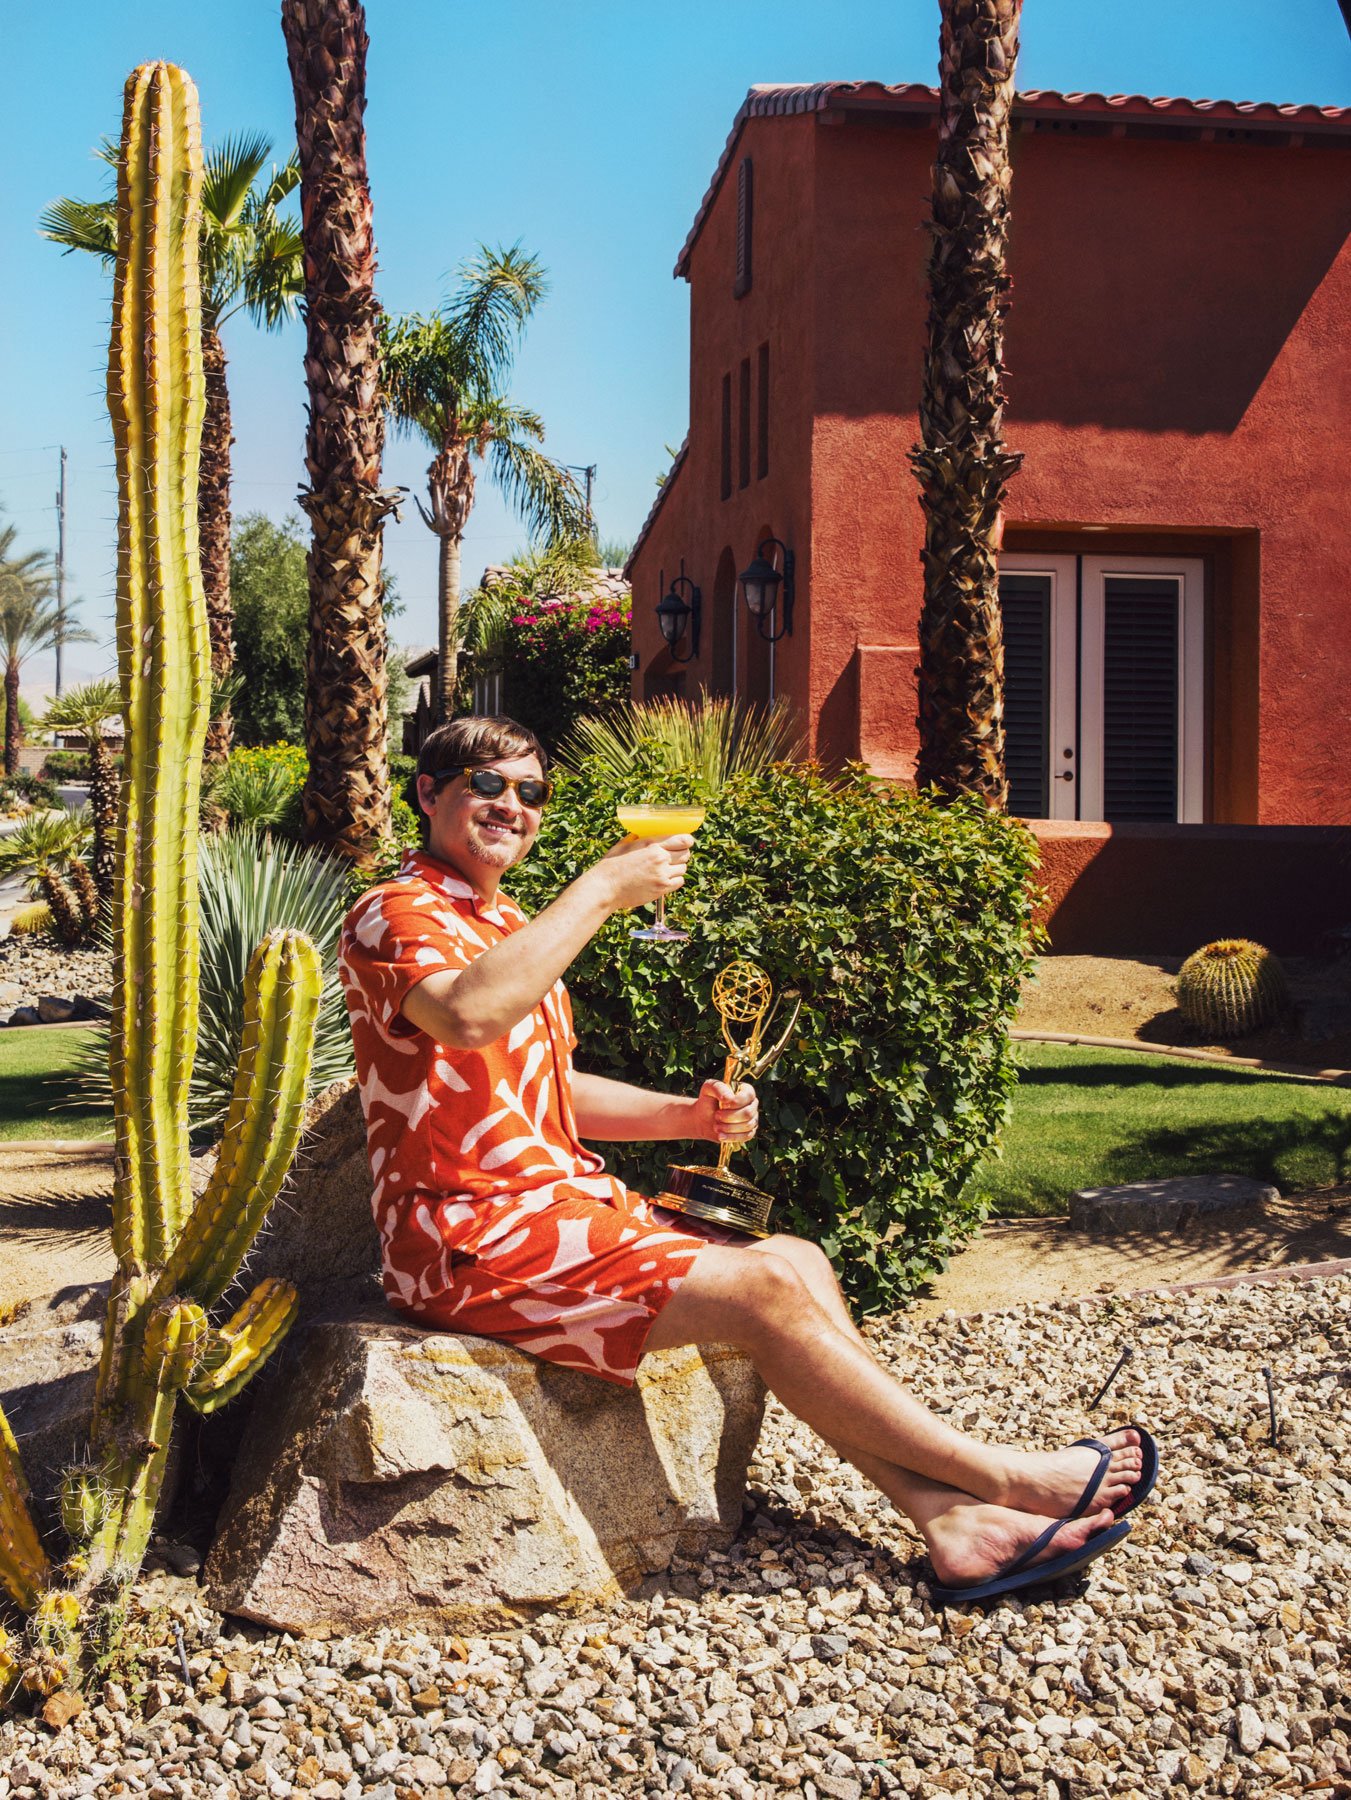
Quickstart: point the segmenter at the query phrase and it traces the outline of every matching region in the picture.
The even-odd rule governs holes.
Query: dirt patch
[[[1210,1214],[1172,1233],[1131,1233],[1097,1240],[1073,1229],[1064,1217],[990,1222],[970,1246],[958,1254],[909,1310],[914,1317],[932,1317],[950,1308],[963,1314],[1093,1294],[1110,1294],[1215,1279],[1240,1273],[1351,1258],[1351,1186],[1222,1214]]]
[[[55,1293],[67,1286],[96,1282],[111,1277],[114,1264],[110,1238],[113,1155],[111,1144],[49,1141],[26,1141],[0,1144],[0,1238],[5,1244],[3,1277],[0,1281],[0,1306],[6,1308]]]
[[[1225,1055],[1299,1064],[1312,1068],[1351,1068],[1351,956],[1331,961],[1307,958],[1283,958],[1292,996],[1291,1018],[1276,1027],[1219,1044],[1208,1044],[1187,1026],[1175,1004],[1172,989],[1182,958],[1121,958],[1067,955],[1041,957],[1025,985],[1016,1023],[1019,1029],[1132,1039],[1147,1044],[1203,1048]]]

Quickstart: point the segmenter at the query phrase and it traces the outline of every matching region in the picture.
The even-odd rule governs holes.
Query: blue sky
[[[632,538],[649,508],[666,444],[678,444],[687,424],[687,290],[670,272],[742,97],[752,83],[858,79],[933,81],[939,32],[937,0],[859,0],[829,8],[814,0],[685,0],[673,7],[642,0],[504,0],[478,7],[435,0],[367,0],[369,150],[383,303],[394,312],[433,309],[454,269],[479,241],[521,242],[545,261],[554,287],[519,356],[513,393],[545,416],[550,451],[562,462],[599,465],[596,511],[603,535]],[[0,227],[8,273],[0,294],[0,502],[28,549],[55,544],[56,444],[67,445],[69,588],[104,644],[67,651],[73,677],[109,667],[116,499],[102,390],[110,285],[92,258],[65,257],[35,235],[38,212],[58,195],[99,193],[106,173],[89,152],[119,125],[121,84],[135,63],[160,56],[183,64],[200,86],[207,143],[238,130],[265,130],[283,155],[295,122],[276,0],[232,0],[210,6],[175,0],[69,0],[65,7],[9,9]],[[1351,46],[1335,0],[1026,0],[1019,86],[1351,105]],[[285,515],[301,478],[304,417],[301,326],[268,337],[239,317],[226,328],[236,437],[234,508]],[[435,542],[410,507],[384,540],[407,610],[393,630],[402,643],[434,639]],[[483,482],[466,539],[466,578],[521,546],[524,534]],[[415,445],[392,441],[386,454],[386,480],[416,487],[428,458]],[[50,658],[26,669],[25,690],[50,684]]]

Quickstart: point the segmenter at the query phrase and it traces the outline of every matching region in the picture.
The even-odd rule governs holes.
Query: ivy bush
[[[975,802],[946,805],[877,783],[859,766],[832,780],[812,766],[779,764],[764,773],[734,775],[711,799],[684,887],[669,908],[691,941],[671,948],[631,940],[632,916],[611,918],[569,970],[583,1068],[670,1091],[690,1091],[720,1067],[725,1053],[710,995],[715,974],[733,957],[749,957],[765,967],[777,989],[799,988],[805,1004],[795,1039],[761,1085],[762,1131],[735,1164],[776,1198],[774,1226],[816,1240],[827,1251],[851,1297],[865,1312],[892,1309],[936,1271],[980,1221],[980,1201],[964,1192],[969,1172],[995,1146],[1016,1078],[1006,1035],[1036,938],[1033,918],[1035,843],[1022,825]],[[508,876],[508,887],[533,914],[617,839],[616,790],[594,759],[583,758],[560,782],[531,858]],[[658,1193],[668,1161],[712,1161],[711,1146],[623,1146],[620,1173],[642,1192]],[[685,799],[691,782],[643,768],[640,755],[621,797],[631,800]]]

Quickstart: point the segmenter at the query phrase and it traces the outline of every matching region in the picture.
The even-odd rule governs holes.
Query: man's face
[[[477,887],[487,875],[493,887],[502,873],[527,855],[540,825],[541,808],[523,806],[516,790],[508,785],[498,797],[484,797],[472,792],[467,775],[459,775],[437,787],[428,775],[419,775],[417,785],[420,803],[429,820],[428,847],[434,855],[462,871]],[[533,754],[484,765],[508,778],[542,778],[539,760]]]

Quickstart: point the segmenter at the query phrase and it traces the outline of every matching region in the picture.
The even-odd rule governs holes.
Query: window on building
[[[757,373],[758,426],[757,437],[757,479],[763,479],[769,474],[769,438],[770,422],[769,399],[769,344],[765,343],[759,347],[757,359],[758,366]]]
[[[753,170],[751,157],[741,159],[738,170],[734,297],[741,298],[750,291],[752,281]]]
[[[751,417],[752,405],[751,382],[751,362],[748,356],[741,361],[739,376],[739,401],[738,486],[743,489],[749,485],[751,477]]]
[[[728,499],[732,492],[732,379],[729,372],[722,379],[721,414],[721,461],[720,494],[722,499]]]
[[[475,713],[482,715],[500,715],[503,710],[502,692],[503,678],[501,669],[490,669],[475,672],[473,679],[473,705]]]

